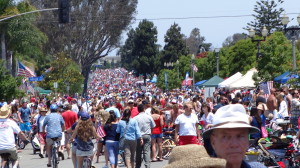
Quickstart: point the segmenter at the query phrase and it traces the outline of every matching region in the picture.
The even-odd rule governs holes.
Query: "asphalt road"
[[[47,158],[45,158],[41,159],[38,154],[35,154],[34,156],[31,144],[29,144],[25,147],[26,148],[19,153],[20,159],[20,167],[23,168],[46,168],[47,166]],[[58,167],[61,168],[73,168],[73,165],[71,159],[68,159],[60,161]],[[165,160],[161,162],[153,162],[151,163],[151,167],[156,168],[160,168],[167,164],[167,162],[169,161]],[[105,165],[104,156],[100,156],[100,161],[99,163],[95,163],[96,160],[93,161],[93,165],[97,168],[101,168]],[[119,167],[126,167],[122,164],[119,164],[118,168]],[[64,152],[65,157],[67,156],[66,152]]]

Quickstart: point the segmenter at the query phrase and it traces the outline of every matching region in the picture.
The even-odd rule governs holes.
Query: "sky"
[[[227,16],[250,15],[254,14],[253,10],[257,0],[139,0],[138,2],[136,18],[135,22],[131,26],[131,28],[136,28],[142,19],[147,19],[153,22],[158,31],[158,44],[164,47],[164,36],[172,24],[177,23],[181,28],[181,33],[188,37],[193,28],[199,28],[201,36],[205,36],[206,42],[212,43],[212,48],[220,48],[227,37],[237,33],[247,33],[249,32],[243,29],[247,24],[249,22],[254,20],[254,16],[234,17],[229,17],[211,18],[214,16]],[[300,0],[287,0],[280,6],[284,9],[290,18],[290,19],[295,18],[287,25],[298,25],[296,19],[300,12]],[[122,42],[123,45],[127,37],[126,32],[124,32]],[[115,50],[108,55],[113,56],[117,55]],[[185,19],[174,19],[176,18],[187,18]],[[209,17],[207,18],[200,18],[202,17]],[[289,14],[294,13],[296,14]]]

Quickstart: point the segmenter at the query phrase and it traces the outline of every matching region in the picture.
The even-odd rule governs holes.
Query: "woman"
[[[73,142],[76,137],[77,147],[76,151],[77,163],[78,163],[77,168],[82,168],[83,161],[83,157],[88,156],[93,156],[94,148],[93,141],[92,143],[92,138],[95,137],[101,139],[99,138],[102,138],[97,135],[95,127],[94,128],[93,123],[90,118],[90,115],[86,113],[82,113],[77,125],[73,133],[71,139],[70,137],[70,142]]]
[[[113,110],[112,110],[108,113],[110,113],[109,119],[107,121],[104,127],[104,129],[106,133],[105,139],[106,149],[108,153],[108,157],[111,165],[111,168],[116,168],[118,163],[119,144],[119,140],[120,134],[116,132],[118,124],[118,121],[116,116]]]
[[[140,139],[139,143],[143,144],[143,140],[141,137],[140,129],[139,129],[137,121],[133,118],[130,118],[131,114],[131,113],[130,109],[125,109],[123,115],[122,120],[120,120],[120,121],[117,128],[117,132],[120,133],[120,137],[122,138],[123,137],[125,138],[124,145],[125,156],[125,160],[127,167],[128,168],[134,168],[135,160],[135,156],[137,139]]]
[[[200,121],[204,121],[203,125],[204,129],[207,129],[208,126],[211,125],[214,117],[214,115],[211,111],[211,109],[209,105],[208,104],[204,102],[202,105],[201,110]]]
[[[265,138],[266,136],[267,138],[266,123],[266,119],[268,116],[268,109],[266,105],[267,104],[261,103],[260,104],[259,103],[257,107],[258,111],[258,115],[260,116],[262,122],[261,123],[261,137]]]
[[[154,106],[151,110],[152,115],[151,115],[156,125],[153,129],[152,127],[151,143],[152,147],[152,162],[159,161],[163,161],[162,156],[162,139],[163,133],[162,135],[163,122],[163,118],[160,114],[160,109],[159,111],[158,107]],[[159,159],[157,161],[156,156],[156,142],[158,145],[158,155]]]
[[[277,98],[278,106],[278,116],[276,117],[281,118],[287,117],[289,116],[288,113],[288,109],[286,101],[285,102],[283,95],[281,94],[279,94],[275,97]]]
[[[197,97],[194,97],[192,100],[193,108],[196,114],[198,114],[199,113],[201,108],[201,104],[197,99]]]
[[[254,108],[251,108],[250,113],[250,122],[251,126],[255,126],[256,127],[259,129],[261,129],[262,121],[262,120],[258,112],[258,109],[256,107],[252,107]],[[261,134],[259,131],[258,133],[250,134],[250,139],[257,139],[261,138]]]
[[[48,111],[48,110],[42,107],[40,108],[39,109],[39,114],[34,117],[34,119],[36,123],[39,140],[40,146],[40,151],[39,156],[42,158],[44,158],[44,150],[46,139],[46,132],[43,132],[43,131],[42,127],[47,113]]]

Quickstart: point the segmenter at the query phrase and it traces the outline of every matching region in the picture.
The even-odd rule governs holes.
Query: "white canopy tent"
[[[241,78],[243,75],[239,72],[236,73],[228,78],[224,81],[218,84],[218,87],[221,88],[228,88],[230,83],[232,83],[237,80]]]
[[[251,69],[243,76],[239,79],[229,84],[229,88],[232,89],[243,88],[247,89],[245,88],[255,88],[256,86],[255,87],[255,82],[252,77],[254,76],[252,75],[258,71],[254,68]]]

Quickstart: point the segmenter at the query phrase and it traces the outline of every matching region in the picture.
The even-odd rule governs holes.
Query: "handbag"
[[[262,138],[264,138],[268,137],[268,133],[265,127],[266,126],[261,126],[261,132]]]
[[[124,134],[120,137],[119,142],[119,150],[124,150],[125,148],[125,143],[124,145],[125,141],[125,135],[127,131],[128,125],[129,127],[129,122],[128,122],[125,128]]]

